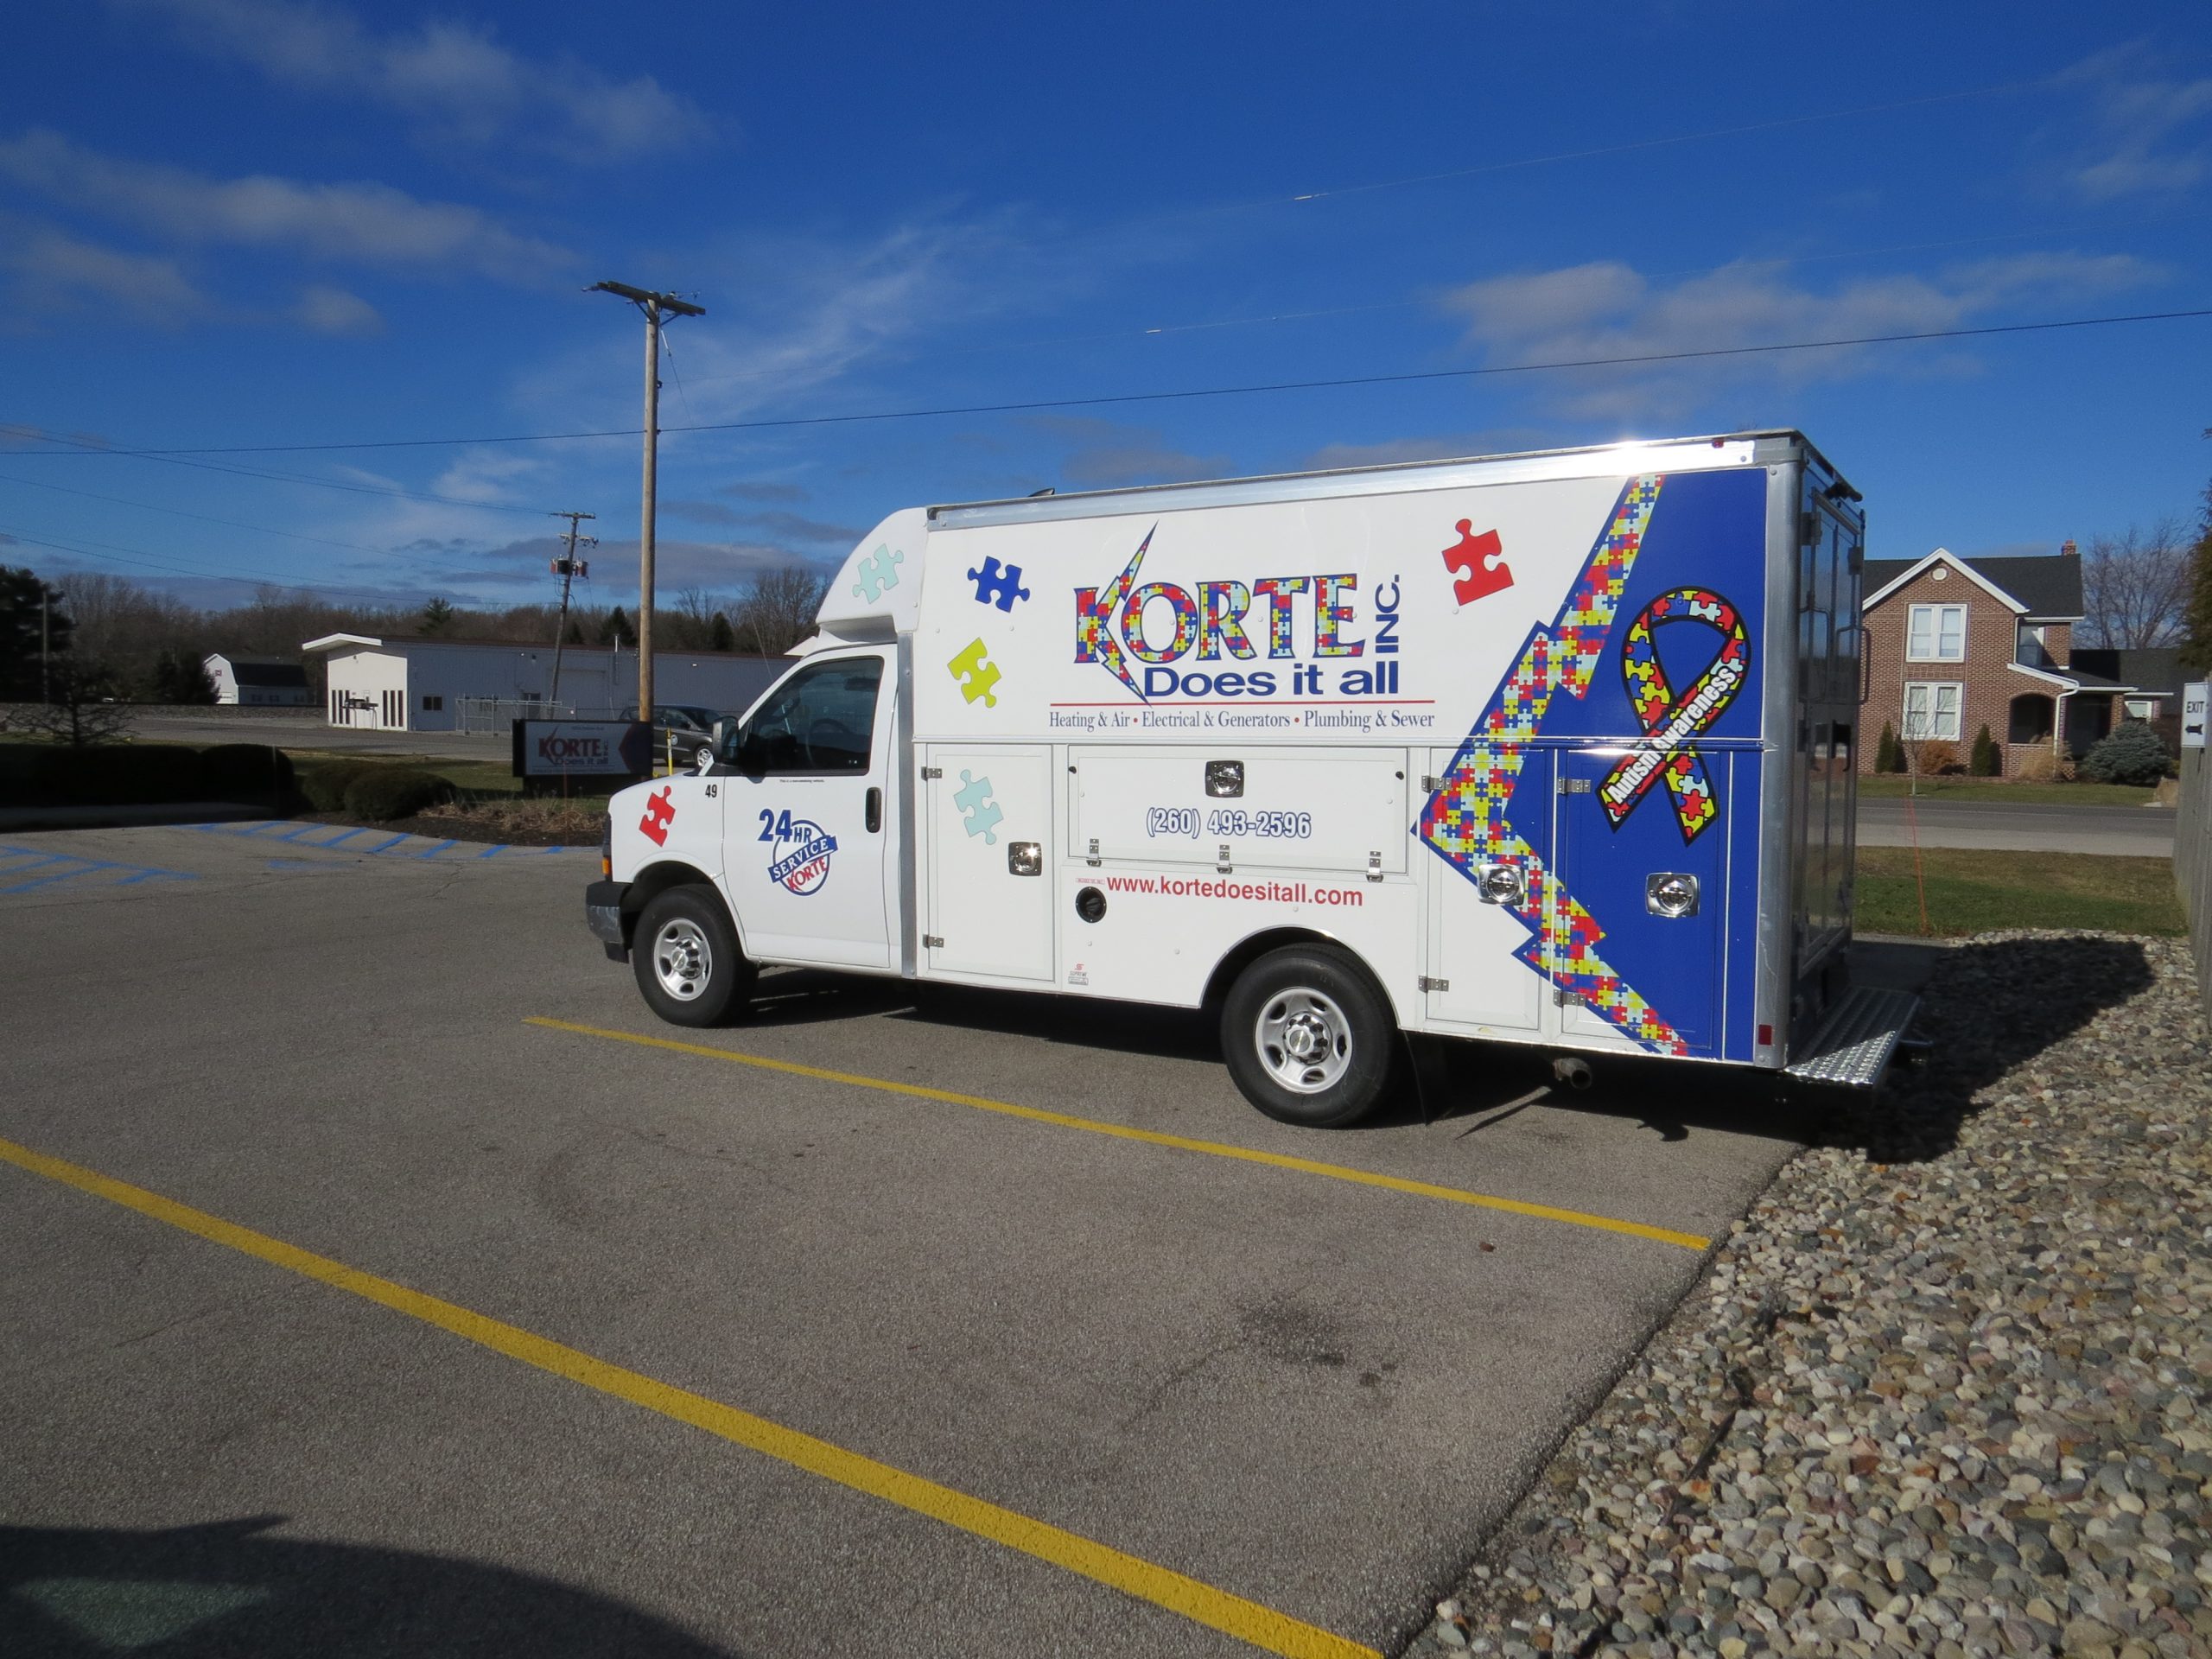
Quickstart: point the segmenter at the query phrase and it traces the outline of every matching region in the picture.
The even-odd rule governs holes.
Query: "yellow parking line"
[[[1626,1220],[1496,1196],[1279,1154],[1133,1128],[957,1092],[838,1071],[711,1046],[532,1015],[524,1024],[699,1056],[848,1085],[955,1104],[1063,1128],[1248,1162],[1669,1244],[1701,1253],[1711,1245],[1708,1237]]]
[[[1287,1659],[1379,1659],[1375,1650],[1171,1570],[687,1390],[667,1384],[522,1329],[317,1255],[99,1173],[0,1139],[0,1159],[255,1258],[366,1299],[534,1367],[709,1433],[809,1472],[1059,1567]]]

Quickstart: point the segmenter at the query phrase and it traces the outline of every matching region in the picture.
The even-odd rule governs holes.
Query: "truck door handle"
[[[871,786],[867,790],[865,797],[865,828],[868,833],[880,833],[882,823],[882,791],[880,788]]]

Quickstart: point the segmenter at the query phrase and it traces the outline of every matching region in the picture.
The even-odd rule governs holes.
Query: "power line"
[[[0,531],[0,544],[20,544],[41,547],[101,562],[128,564],[208,581],[224,582],[251,587],[268,587],[313,594],[338,594],[373,600],[387,604],[394,602],[391,594],[321,583],[313,587],[263,577],[228,575],[144,556],[124,556],[129,554],[143,554],[143,550],[123,549],[118,551],[97,551],[93,549],[113,549],[118,545],[93,541],[89,547],[61,543],[12,531]]]
[[[2045,333],[2092,327],[2212,317],[2212,307],[2169,311],[1962,327],[1492,365],[1073,397],[772,418],[658,427],[661,433],[699,433],[783,429],[1205,399],[1294,391],[1480,378],[1602,367],[1631,367],[1840,348]],[[189,455],[448,447],[639,437],[640,429],[168,450],[94,450],[98,453],[139,454],[162,460]]]
[[[393,549],[381,549],[207,515],[175,508],[0,474],[0,484],[10,484],[181,517],[203,522],[345,550],[392,556]]]

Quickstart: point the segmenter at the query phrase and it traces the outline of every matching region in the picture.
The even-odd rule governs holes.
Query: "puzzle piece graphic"
[[[896,567],[903,563],[903,553],[883,543],[857,568],[862,579],[851,588],[855,595],[872,603],[879,601],[883,593],[899,585],[899,575]]]
[[[1026,601],[1031,597],[1029,590],[1021,585],[1022,569],[1018,564],[1001,568],[997,557],[986,557],[982,571],[970,569],[966,575],[976,585],[975,599],[980,603],[994,603],[1003,612],[1011,612],[1016,600]]]
[[[1455,524],[1462,540],[1441,552],[1442,562],[1454,577],[1453,588],[1460,607],[1513,585],[1513,575],[1502,557],[1502,541],[1495,529],[1476,535],[1471,534],[1471,521],[1462,519]]]
[[[1001,670],[986,660],[987,649],[984,642],[979,636],[948,663],[948,670],[963,682],[961,689],[966,702],[972,703],[981,697],[988,707],[995,707],[996,698],[993,689],[1001,678]]]
[[[669,828],[677,814],[672,800],[672,785],[663,788],[648,798],[645,812],[639,825],[639,831],[658,846],[665,846]]]
[[[963,787],[953,793],[953,800],[965,816],[965,832],[970,836],[982,835],[988,847],[995,845],[995,828],[1002,819],[1002,809],[991,798],[992,785],[988,779],[976,779],[964,768],[960,774]]]

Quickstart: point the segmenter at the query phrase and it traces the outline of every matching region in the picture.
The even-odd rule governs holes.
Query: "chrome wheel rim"
[[[696,923],[679,917],[663,925],[652,943],[652,961],[658,984],[673,1000],[689,1002],[704,995],[713,970],[713,950],[709,938]]]
[[[1299,986],[1282,990],[1268,998],[1255,1022],[1255,1039],[1258,1056],[1274,1081],[1291,1092],[1307,1095],[1323,1092],[1338,1084],[1348,1071],[1352,1056],[1351,1025],[1339,1005],[1324,992]]]

